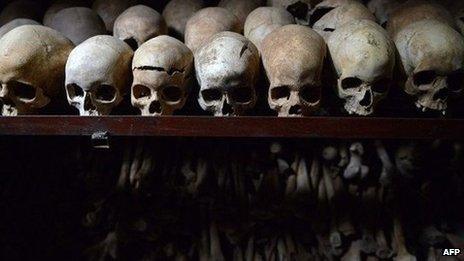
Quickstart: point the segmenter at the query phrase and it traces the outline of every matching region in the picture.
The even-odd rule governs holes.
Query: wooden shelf
[[[295,138],[342,138],[371,139],[375,138],[387,139],[464,139],[464,120],[438,119],[409,119],[375,118],[323,117],[291,118],[261,117],[235,117],[227,118],[205,117],[150,117],[128,116],[90,117],[66,116],[22,116],[20,117],[6,117],[0,118],[0,135],[29,135],[52,136],[86,136],[98,132],[107,132],[111,136],[119,136],[210,137]]]

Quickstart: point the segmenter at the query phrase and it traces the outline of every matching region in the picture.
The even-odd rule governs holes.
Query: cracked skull
[[[214,113],[215,116],[243,115],[246,111],[254,107],[257,97],[256,98],[255,84],[259,77],[260,63],[258,51],[254,44],[243,36],[239,34],[231,32],[223,32],[215,35],[205,44],[199,49],[195,55],[195,60],[196,76],[200,86],[200,91],[198,100],[201,107],[205,110]]]
[[[14,29],[3,36],[0,40],[0,107],[1,115],[6,116],[11,116],[35,113],[39,109],[45,107],[53,99],[58,95],[60,87],[63,82],[63,78],[66,60],[73,47],[72,43],[58,32],[52,29],[38,25],[25,25]]]
[[[338,96],[346,101],[344,107],[348,113],[366,116],[373,113],[376,105],[381,99],[385,98],[390,86],[392,79],[395,60],[395,49],[394,44],[384,29],[376,23],[369,20],[361,20],[348,23],[343,26],[338,28],[329,38],[327,43],[338,78],[337,89]]]
[[[133,52],[129,46],[122,41],[111,36],[96,36],[87,40],[78,46],[71,52],[66,65],[66,87],[67,97],[69,104],[77,108],[81,116],[90,116],[107,115],[111,113],[112,109],[120,103],[130,84],[131,78],[131,73],[130,69]]]
[[[167,34],[168,32],[167,26],[162,16],[158,12],[151,8],[143,5],[138,5],[129,8],[120,15],[115,21],[113,33],[115,37],[124,41],[130,45],[135,50],[142,44],[150,39],[158,36]]]
[[[171,115],[177,110],[182,108],[186,101],[189,92],[188,85],[193,67],[193,55],[189,48],[178,40],[169,36],[160,36],[146,42],[135,52],[132,67],[134,78],[131,98],[133,106],[139,108],[142,115],[146,116]]]
[[[307,27],[299,25],[287,25],[275,30],[265,38],[262,44],[262,57],[265,70],[270,83],[268,98],[269,105],[274,110],[282,117],[308,115],[317,110],[320,105],[321,93],[321,77],[326,50],[326,44],[320,35],[311,29]]]
[[[210,7],[202,9],[193,15],[187,22],[185,32],[185,44],[195,53],[201,46],[204,43],[217,33],[225,31],[230,31],[239,33],[241,29],[240,23],[237,17],[227,9],[219,7]]]
[[[311,24],[313,24],[312,28],[327,40],[331,33],[344,24],[352,21],[365,19],[375,21],[376,19],[374,15],[360,2],[355,0],[325,0],[317,5],[312,11],[311,18]]]
[[[273,7],[260,7],[251,12],[245,23],[244,35],[253,42],[261,53],[261,44],[265,37],[274,30],[282,26],[290,24],[294,24],[294,19],[290,13],[285,10],[281,8]]]
[[[404,87],[405,92],[414,97],[416,101],[416,106],[423,111],[430,110],[440,111],[444,114],[448,106],[448,100],[449,96],[456,96],[462,93],[464,78],[463,64],[464,62],[464,39],[459,33],[448,25],[436,20],[422,20],[409,25],[395,35],[394,40],[400,56],[404,72],[408,77]]]

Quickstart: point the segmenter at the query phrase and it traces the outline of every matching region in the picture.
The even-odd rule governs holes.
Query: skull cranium
[[[389,19],[387,23],[387,29],[389,33],[393,38],[404,28],[413,23],[419,21],[429,19],[433,19],[439,21],[457,29],[455,21],[450,12],[449,12],[442,6],[438,4],[423,0],[409,0],[398,6],[391,12]]]
[[[241,26],[242,30],[248,15],[254,10],[260,6],[262,1],[260,0],[221,0],[217,6],[222,7],[230,11],[239,19]]]
[[[165,20],[171,35],[175,36],[179,39],[183,41],[186,24],[193,14],[199,10],[204,6],[203,0],[171,0],[164,9],[162,14]]]
[[[106,28],[107,32],[112,32],[114,27],[114,23],[118,16],[122,13],[128,8],[137,2],[134,0],[94,0],[92,7],[104,21]]]
[[[320,106],[321,92],[321,77],[324,61],[326,54],[326,45],[322,37],[310,28],[300,25],[286,25],[275,30],[266,37],[262,44],[262,54],[263,64],[268,78],[270,82],[268,101],[271,108],[277,112],[279,116],[298,116],[307,115],[315,111]]]
[[[202,9],[193,15],[187,22],[185,32],[185,44],[195,53],[197,49],[211,37],[217,33],[225,31],[230,31],[239,33],[241,29],[240,23],[237,17],[227,9],[219,7],[210,7]]]
[[[85,7],[72,7],[63,9],[55,14],[49,26],[54,29],[60,32],[67,37],[76,45],[77,45],[90,38],[97,35],[106,34],[106,30],[103,22],[96,12],[89,8]]]
[[[258,51],[254,44],[243,36],[239,34],[231,32],[222,32],[215,35],[196,52],[195,57],[196,76],[200,86],[200,91],[198,100],[201,107],[205,110],[214,113],[215,116],[243,115],[246,111],[254,107],[257,97],[256,98],[255,84],[258,79],[260,66],[259,55]]]
[[[193,55],[189,48],[178,40],[169,36],[159,36],[148,41],[140,46],[140,48],[135,52],[132,67],[134,78],[131,99],[133,105],[141,110],[142,115],[146,116],[151,115],[169,115],[173,114],[175,110],[181,109],[185,104],[188,94],[188,81],[193,69]]]
[[[320,3],[312,10],[311,17],[312,28],[327,40],[331,33],[341,26],[348,22],[365,19],[374,21],[376,20],[372,13],[361,3],[355,0],[325,0]]]
[[[142,44],[148,40],[157,36],[166,34],[168,33],[167,26],[162,16],[156,11],[148,6],[140,5],[136,5],[125,10],[115,21],[114,26],[113,33],[115,37],[124,41],[130,45],[135,50]]]
[[[261,44],[265,37],[274,30],[280,27],[285,25],[294,23],[294,19],[292,15],[284,9],[275,7],[259,7],[250,13],[245,23],[244,34],[247,38],[251,40],[261,53]]]
[[[402,68],[405,74],[408,78],[405,84],[404,88],[407,93],[415,98],[417,107],[425,111],[429,109],[445,113],[448,106],[448,97],[462,93],[464,76],[463,66],[464,62],[464,40],[462,36],[450,26],[437,20],[433,20],[429,19],[416,22],[408,25],[393,38],[401,58]]]
[[[73,47],[72,43],[58,32],[50,28],[39,25],[25,25],[14,29],[3,36],[0,40],[0,111],[3,116],[13,116],[34,113],[39,109],[44,107],[53,99],[58,96],[60,85],[62,85],[66,60]]]
[[[127,92],[131,79],[130,69],[133,52],[127,44],[120,40],[111,36],[102,35],[93,37],[85,41],[74,49],[69,56],[66,66],[66,87],[67,97],[69,104],[77,108],[81,116],[89,116],[108,115],[122,100],[123,95]]]
[[[337,92],[339,97],[345,100],[345,110],[351,114],[365,115],[369,115],[373,113],[376,104],[385,97],[390,86],[392,79],[395,60],[395,47],[393,42],[389,37],[386,31],[376,23],[369,20],[360,20],[348,23],[338,28],[329,38],[327,42],[333,63],[338,75]]]
[[[13,29],[20,26],[25,25],[40,25],[39,23],[34,20],[22,18],[18,18],[11,21],[0,27],[0,38],[7,33]]]

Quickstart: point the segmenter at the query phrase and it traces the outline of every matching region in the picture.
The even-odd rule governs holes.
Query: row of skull
[[[94,32],[82,28],[95,29],[92,20],[83,14],[86,7],[64,8],[54,13],[49,10],[44,20],[50,26],[24,25],[16,19],[1,28],[13,29],[0,38],[0,81],[1,85],[0,94],[2,115],[29,114],[45,106],[58,94],[64,76],[68,102],[79,109],[80,115],[106,115],[120,103],[132,80],[131,103],[142,111],[142,115],[168,115],[183,107],[190,91],[191,76],[194,70],[200,87],[198,100],[201,107],[217,116],[242,115],[256,104],[257,96],[255,86],[259,78],[261,60],[269,82],[268,103],[280,116],[292,116],[309,115],[320,107],[322,88],[322,73],[326,70],[325,59],[329,57],[336,72],[338,96],[346,102],[344,107],[349,114],[371,115],[377,103],[386,96],[393,79],[396,58],[395,52],[399,53],[397,66],[407,78],[404,82],[404,91],[415,98],[417,107],[445,112],[449,96],[460,94],[463,84],[464,39],[458,31],[458,24],[444,7],[427,1],[413,0],[389,5],[381,1],[371,1],[378,21],[387,23],[387,31],[376,23],[376,18],[367,7],[355,0],[323,1],[316,5],[285,4],[271,3],[272,7],[260,7],[257,1],[221,1],[223,7],[202,8],[201,1],[172,1],[166,7],[162,16],[151,8],[141,5],[130,7],[113,20],[114,37]],[[185,38],[185,43],[166,35],[168,29],[180,38]],[[70,18],[75,15],[89,23],[85,26]],[[191,13],[180,15],[174,10],[183,10]]]

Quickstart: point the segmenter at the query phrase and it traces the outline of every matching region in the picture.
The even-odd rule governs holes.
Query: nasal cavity
[[[449,90],[448,88],[444,88],[440,90],[436,93],[434,95],[433,99],[436,100],[443,100],[443,101],[447,99],[449,95]]]
[[[233,109],[232,106],[228,105],[230,104],[226,102],[223,105],[222,110],[222,114],[225,115],[229,115],[233,113]]]
[[[298,115],[302,113],[302,109],[300,105],[293,105],[295,106],[291,106],[289,113],[291,115]]]
[[[152,114],[157,113],[161,113],[161,105],[159,101],[154,101],[150,104],[149,111]]]
[[[96,108],[92,103],[90,98],[88,95],[85,97],[84,104],[84,110],[86,111],[95,110]]]
[[[360,102],[360,105],[366,107],[370,106],[372,103],[372,95],[370,91],[366,91],[366,92],[363,98]]]

